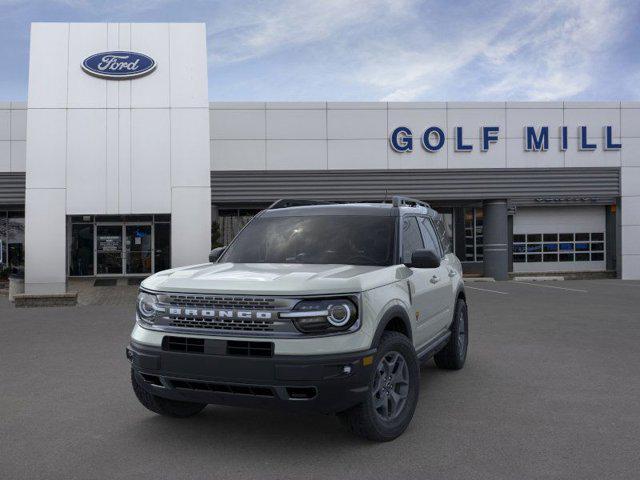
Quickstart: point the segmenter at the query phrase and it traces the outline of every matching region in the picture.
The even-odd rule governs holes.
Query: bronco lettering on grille
[[[192,308],[170,307],[168,312],[170,316],[189,317],[216,318],[243,319],[256,320],[270,320],[273,316],[273,312],[265,311],[238,310],[218,309],[202,309]]]

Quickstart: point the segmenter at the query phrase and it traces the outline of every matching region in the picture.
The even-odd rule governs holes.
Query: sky
[[[70,0],[30,1],[0,0],[0,100],[27,100],[29,40],[30,21],[123,22],[203,22],[207,23],[209,95],[211,101],[393,101],[640,100],[640,1],[574,0],[555,1],[357,0],[276,1]]]

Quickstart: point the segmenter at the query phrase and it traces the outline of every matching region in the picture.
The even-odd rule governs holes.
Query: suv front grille
[[[193,353],[204,353],[204,339],[199,339],[187,337],[179,337],[167,336],[163,338],[162,345],[163,350]]]
[[[277,307],[275,298],[261,297],[227,296],[205,295],[182,295],[172,294],[167,296],[166,300],[171,306],[184,307],[194,307],[214,309],[234,309],[249,310],[253,309],[260,310],[273,310]]]
[[[237,356],[267,357],[273,357],[274,342],[264,342],[242,341],[227,341],[227,354]]]
[[[210,318],[184,317],[176,317],[170,316],[169,325],[175,327],[232,331],[242,331],[249,332],[253,331],[264,332],[268,332],[273,331],[274,320],[244,319],[232,319]]]

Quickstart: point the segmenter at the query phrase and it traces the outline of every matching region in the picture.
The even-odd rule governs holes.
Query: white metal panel
[[[171,172],[170,109],[132,109],[131,118],[131,183],[132,213],[165,213],[171,211]]]
[[[171,103],[172,107],[199,107],[208,108],[207,59],[207,52],[205,23],[170,23],[169,27],[170,37],[170,63]]]
[[[26,126],[27,110],[23,109],[11,109],[11,140],[26,140]]]
[[[619,137],[621,129],[620,117],[621,113],[619,108],[565,108],[564,113],[564,125],[568,127],[568,134],[569,138],[578,138],[578,127],[583,126],[587,126],[588,137],[599,137],[598,145],[602,145],[603,139],[603,126],[613,126],[613,137]]]
[[[118,159],[119,149],[118,141],[119,133],[119,113],[117,109],[108,109],[106,112],[106,155],[105,170],[106,196],[106,213],[111,214],[119,214],[118,196],[119,176],[119,157]]]
[[[565,152],[560,150],[560,142],[558,138],[549,138],[549,147],[547,151],[526,151],[524,147],[524,140],[521,136],[520,138],[507,138],[506,141],[507,148],[506,157],[508,168],[559,168],[564,167]]]
[[[90,55],[108,50],[107,33],[107,24],[91,23],[71,23],[69,29],[68,99],[67,108],[106,108],[107,80],[97,78],[84,72],[81,67],[82,62]]]
[[[375,109],[347,110],[345,109],[332,109],[327,112],[328,139],[387,139],[387,110]]]
[[[7,140],[2,140],[4,141],[0,141],[0,172],[11,172],[11,142]]]
[[[131,108],[131,80],[120,80],[116,82],[118,89],[118,108]],[[120,23],[118,26],[118,50],[129,51],[131,50],[131,23]]]
[[[11,172],[26,172],[26,141],[19,141],[11,141]]]
[[[640,196],[640,167],[630,166],[632,167],[621,167],[621,193],[622,197],[629,196]]]
[[[118,206],[120,214],[132,213],[131,165],[131,109],[118,109]]]
[[[621,164],[623,167],[628,166],[640,166],[640,137],[636,138],[624,138],[622,148],[620,152],[621,156]]]
[[[0,141],[7,140],[11,140],[11,110],[7,109],[0,109]]]
[[[212,170],[264,170],[266,167],[266,144],[265,140],[211,140]]]
[[[65,189],[43,189],[26,189],[25,248],[26,255],[25,262],[25,293],[64,293],[66,289],[66,232]]]
[[[266,110],[266,139],[326,139],[326,134],[327,114],[326,110],[304,110],[297,109],[293,110]]]
[[[265,111],[253,109],[251,110],[209,110],[210,116],[210,139],[265,139],[266,126]]]
[[[307,170],[323,170],[327,169],[327,140],[267,140],[266,145],[266,168],[269,170]]]
[[[505,138],[500,139],[495,143],[490,144],[488,151],[484,152],[480,150],[480,139],[465,139],[465,143],[473,146],[473,150],[469,152],[465,152],[455,151],[455,144],[453,138],[448,138],[448,168],[506,168]]]
[[[69,24],[63,23],[31,23],[29,66],[29,87],[28,92],[29,108],[67,108],[67,73],[69,42]]]
[[[147,55],[154,59],[157,66],[155,70],[149,74],[131,81],[131,108],[166,108],[170,106],[170,83],[169,24],[165,23],[132,23],[131,28],[131,50]]]
[[[388,152],[388,169],[446,169],[448,160],[447,156],[448,142],[446,142],[441,149],[435,152],[430,152],[424,149],[421,145],[420,134],[416,136],[414,130],[413,149],[411,152],[397,152],[391,149]]]
[[[209,108],[171,108],[171,187],[182,186],[180,187],[197,186],[209,187],[210,183],[209,144],[208,134],[209,130]]]
[[[420,143],[422,135],[427,128],[434,126],[441,128],[446,136],[447,126],[447,114],[446,109],[438,109],[434,108],[428,109],[400,109],[388,109],[388,125],[387,136],[390,136],[394,129],[401,126],[407,127],[411,129],[413,136],[414,150],[422,148]],[[444,151],[447,148],[443,147]]]
[[[30,109],[27,120],[28,126],[28,144],[26,164],[27,168],[26,185],[27,189],[32,188],[65,188],[66,184],[67,128],[67,111],[63,109]]]
[[[468,139],[480,139],[480,127],[499,127],[498,138],[503,140],[505,133],[506,120],[504,108],[448,108],[448,138],[453,139],[455,132],[455,127],[463,127],[463,138]]]
[[[211,211],[210,188],[206,187],[176,187],[172,188],[171,247],[171,266],[176,267],[207,262],[211,246]]]
[[[119,104],[119,81],[106,81],[106,104],[107,108],[118,108]],[[109,23],[107,26],[107,51],[127,50],[129,49],[121,49],[119,45],[119,23]]]
[[[568,137],[568,147],[565,153],[565,167],[586,167],[621,166],[621,150],[603,150],[603,137],[589,137],[587,141],[597,145],[597,149],[593,151],[581,150],[578,147],[579,139]],[[620,138],[614,138],[614,141],[619,142]]]
[[[640,108],[621,108],[621,135],[626,139],[630,137],[640,138]]]
[[[506,134],[507,138],[517,138],[522,139],[524,134],[524,127],[529,126],[535,127],[538,133],[540,126],[548,126],[549,138],[560,138],[560,128],[563,124],[563,112],[562,108],[527,108],[507,108],[506,113]]]
[[[622,225],[621,228],[622,246],[622,255],[640,255],[640,243],[638,240],[640,237],[640,225]]]
[[[106,214],[106,109],[69,109],[67,121],[67,180],[66,185],[68,214]]]
[[[621,225],[625,226],[634,225],[640,225],[640,196],[627,196],[623,197],[620,215],[621,215]],[[637,243],[640,243],[638,240]]]
[[[328,168],[340,170],[347,169],[384,169],[388,168],[386,147],[387,149],[387,139],[378,139],[376,140],[329,140],[328,145]]]

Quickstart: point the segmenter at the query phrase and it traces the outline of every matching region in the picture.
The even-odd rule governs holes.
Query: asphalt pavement
[[[183,420],[158,417],[139,405],[130,388],[129,369],[124,350],[133,321],[133,305],[95,305],[61,308],[14,309],[0,296],[0,478],[7,479],[262,479],[512,479],[638,479],[640,470],[640,281],[593,280],[589,281],[469,283],[470,347],[466,368],[458,372],[439,371],[430,361],[422,370],[420,399],[413,421],[406,433],[392,443],[376,444],[349,435],[334,417],[210,406],[199,416]]]

